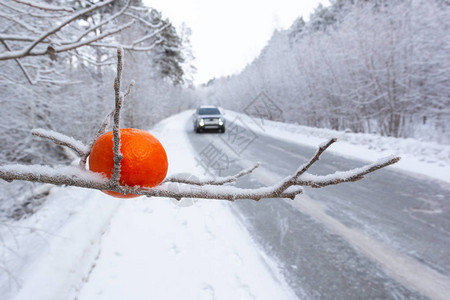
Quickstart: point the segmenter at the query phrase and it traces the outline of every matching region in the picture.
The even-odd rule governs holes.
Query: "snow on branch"
[[[52,141],[57,145],[66,146],[75,151],[80,157],[89,151],[88,147],[81,142],[73,138],[51,130],[39,129],[34,129],[30,132],[35,136],[36,136],[48,139]]]
[[[186,184],[197,185],[201,186],[206,185],[223,185],[227,183],[231,183],[236,181],[239,178],[246,175],[251,173],[261,165],[258,162],[256,165],[248,169],[242,171],[234,175],[225,177],[200,179],[195,177],[196,178],[185,178],[184,174],[180,175],[176,174],[166,178],[163,183],[172,182]]]
[[[124,95],[120,90],[121,86],[121,79],[122,75],[123,65],[122,59],[123,49],[119,48],[117,51],[117,73],[116,77],[114,81],[115,101],[115,108],[113,116],[114,123],[113,124],[113,142],[114,164],[114,170],[110,180],[110,184],[115,188],[121,187],[119,182],[121,169],[120,164],[123,157],[120,151],[120,112],[123,103]]]
[[[31,55],[31,51],[41,42],[50,36],[59,31],[64,27],[70,23],[91,12],[107,5],[111,3],[116,0],[108,0],[89,7],[76,13],[59,23],[54,27],[46,32],[45,32],[38,37],[29,45],[20,50],[16,51],[10,51],[10,52],[0,56],[0,60],[5,59],[18,58],[26,56]],[[42,53],[38,55],[43,55]]]
[[[84,37],[90,33],[100,28],[104,25],[112,21],[121,15],[125,13],[125,12],[130,6],[131,0],[128,0],[127,2],[121,10],[115,14],[99,23],[97,25],[93,26],[80,35],[76,41],[76,42],[80,42],[82,39]]]
[[[73,9],[71,8],[63,7],[59,7],[41,3],[30,2],[22,0],[13,0],[17,3],[25,5],[31,7],[36,8],[41,10],[59,12],[73,12]]]
[[[302,193],[305,186],[316,188],[361,180],[366,175],[393,164],[399,161],[400,157],[388,157],[368,165],[343,172],[319,176],[307,173],[311,166],[319,160],[321,155],[337,140],[333,138],[320,146],[312,158],[298,168],[296,172],[277,183],[271,186],[252,189],[239,188],[230,184],[242,177],[251,174],[261,165],[259,163],[234,175],[225,177],[196,179],[191,176],[187,180],[185,176],[175,175],[166,178],[160,185],[153,188],[148,188],[137,186],[132,187],[120,184],[120,164],[122,157],[120,150],[120,114],[123,102],[130,92],[133,82],[128,87],[125,92],[121,91],[121,84],[123,65],[123,48],[118,48],[117,53],[117,73],[114,81],[115,103],[115,110],[108,114],[88,146],[72,138],[50,130],[36,129],[32,131],[33,135],[48,139],[59,145],[67,146],[76,152],[81,158],[79,166],[62,166],[52,167],[48,166],[10,165],[0,166],[0,178],[9,182],[16,180],[21,180],[62,185],[67,185],[126,194],[136,194],[151,197],[168,197],[180,200],[184,198],[196,198],[226,200],[233,201],[239,199],[259,200],[266,198],[285,198],[294,199],[297,195]],[[86,169],[86,160],[96,139],[105,132],[106,128],[111,121],[113,122],[113,136],[114,170],[110,179]]]
[[[0,60],[20,59],[25,57],[49,55],[54,61],[57,53],[67,52],[85,46],[108,48],[114,48],[121,47],[127,50],[136,51],[150,51],[160,41],[154,37],[167,27],[163,23],[153,24],[136,15],[131,8],[131,0],[127,1],[118,11],[108,16],[102,13],[102,20],[89,21],[92,15],[99,14],[101,9],[114,4],[118,0],[108,0],[91,3],[83,8],[75,10],[71,8],[24,0],[13,0],[18,4],[28,7],[26,11],[7,5],[8,11],[0,14],[4,18],[19,25],[12,32],[0,34],[0,40],[14,42],[16,46],[12,49],[7,47],[5,51],[0,51]],[[130,41],[128,45],[120,46],[118,42],[111,39],[105,39],[127,29],[134,28],[137,23],[145,27],[146,35]],[[86,19],[90,26],[80,25],[79,19]],[[34,11],[46,11],[45,17],[41,14],[31,13]],[[24,14],[28,18],[23,18]],[[35,19],[45,19],[40,21]]]

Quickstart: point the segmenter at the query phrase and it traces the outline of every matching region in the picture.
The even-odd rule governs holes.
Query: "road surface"
[[[266,253],[277,260],[286,279],[300,299],[450,299],[450,187],[444,183],[389,168],[369,175],[362,181],[317,189],[308,189],[294,200],[266,199],[259,202],[241,200],[235,202],[235,212],[247,226],[253,237]],[[295,171],[298,166],[313,155],[316,149],[264,135],[246,132],[248,128],[228,126],[228,130],[225,134],[213,133],[194,134],[188,122],[187,129],[189,138],[198,155],[197,160],[207,173],[230,175],[258,161],[263,165],[252,177],[239,180],[238,185],[244,187],[253,187],[272,184]],[[328,151],[309,171],[315,174],[326,174],[361,166],[364,162],[334,155]]]

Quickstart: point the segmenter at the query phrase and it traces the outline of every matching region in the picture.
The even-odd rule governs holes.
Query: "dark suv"
[[[225,120],[221,112],[217,107],[213,106],[199,106],[193,116],[193,124],[195,132],[199,133],[199,132],[210,129],[215,129],[222,133],[225,132]]]

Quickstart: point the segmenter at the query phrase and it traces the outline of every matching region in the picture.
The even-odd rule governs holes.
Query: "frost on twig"
[[[113,142],[114,164],[114,170],[110,180],[111,186],[115,188],[120,186],[119,182],[120,176],[120,163],[123,157],[120,151],[120,111],[122,106],[124,95],[120,92],[121,83],[121,79],[123,66],[122,57],[123,50],[120,47],[117,51],[117,72],[116,77],[114,82],[115,100],[115,108],[113,118],[114,122],[113,127]]]
[[[58,12],[73,12],[73,9],[71,8],[62,7],[54,6],[46,4],[41,3],[39,4],[32,2],[21,0],[13,0],[18,3],[19,3],[35,8],[42,10]]]
[[[297,195],[302,193],[304,186],[318,188],[348,182],[358,181],[368,174],[395,163],[399,161],[400,157],[389,157],[368,165],[343,172],[337,172],[333,174],[319,176],[307,173],[311,166],[318,161],[323,152],[337,140],[332,139],[321,145],[311,159],[299,167],[296,172],[277,183],[271,186],[249,189],[239,188],[230,184],[242,177],[255,171],[261,165],[258,163],[250,168],[231,176],[216,178],[209,178],[199,179],[191,177],[187,179],[182,176],[173,175],[165,179],[158,187],[148,188],[137,186],[133,187],[121,185],[119,181],[120,177],[120,164],[122,157],[120,150],[120,112],[124,99],[130,92],[133,82],[129,86],[125,93],[121,91],[121,80],[123,64],[123,48],[118,48],[117,53],[117,74],[114,82],[115,102],[115,109],[106,117],[97,133],[88,146],[72,138],[53,131],[38,129],[32,131],[33,135],[48,139],[59,145],[67,146],[75,151],[81,158],[79,167],[67,166],[50,167],[46,166],[10,165],[0,166],[0,178],[7,181],[22,180],[36,182],[75,186],[106,191],[110,191],[125,194],[135,194],[147,196],[168,197],[177,199],[188,198],[197,198],[226,200],[233,201],[239,199],[259,200],[265,198],[285,198],[294,199]],[[86,169],[86,160],[96,139],[104,133],[112,118],[113,122],[113,132],[114,172],[110,179],[101,176]]]
[[[252,167],[248,169],[242,171],[234,175],[225,177],[200,179],[196,177],[191,176],[190,178],[185,178],[185,176],[178,176],[177,174],[167,177],[162,183],[170,182],[186,184],[197,185],[201,186],[206,185],[223,185],[227,183],[235,182],[237,179],[250,173],[260,166],[259,162]]]
[[[30,132],[35,136],[36,136],[48,139],[52,141],[57,145],[66,146],[75,151],[79,156],[83,156],[89,151],[88,147],[81,142],[73,138],[51,130],[39,129],[34,129]]]

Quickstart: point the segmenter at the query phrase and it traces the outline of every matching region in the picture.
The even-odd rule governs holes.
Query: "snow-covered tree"
[[[241,110],[261,92],[265,92],[282,109],[285,120],[312,126],[325,127],[340,130],[350,129],[355,132],[368,132],[397,137],[418,137],[444,142],[450,141],[448,133],[449,116],[450,44],[448,39],[450,12],[448,3],[441,1],[353,1],[336,0],[328,7],[319,6],[306,23],[300,18],[287,30],[275,32],[268,44],[258,57],[238,75],[217,80],[205,88],[204,94],[226,107]],[[422,134],[428,131],[436,134]]]
[[[6,0],[0,2],[0,103],[2,107],[0,115],[0,132],[5,141],[0,147],[0,162],[42,163],[57,164],[74,158],[60,147],[53,147],[47,142],[39,143],[29,134],[31,130],[38,127],[60,131],[79,139],[93,134],[97,130],[99,117],[112,110],[113,106],[110,100],[114,95],[110,87],[114,75],[115,49],[119,45],[138,61],[150,63],[130,63],[130,75],[139,80],[139,88],[135,88],[136,96],[127,105],[126,121],[137,126],[145,128],[170,114],[186,107],[190,98],[179,89],[161,79],[152,63],[155,59],[154,48],[162,42],[160,34],[169,24],[156,19],[152,19],[150,14],[153,9],[143,6],[141,1],[118,0],[96,1],[75,0],[67,1],[24,1]],[[2,196],[8,195],[2,182],[0,186]],[[21,193],[20,189],[15,188],[16,193]],[[134,109],[127,108],[134,104]],[[9,195],[8,199],[15,198]]]

